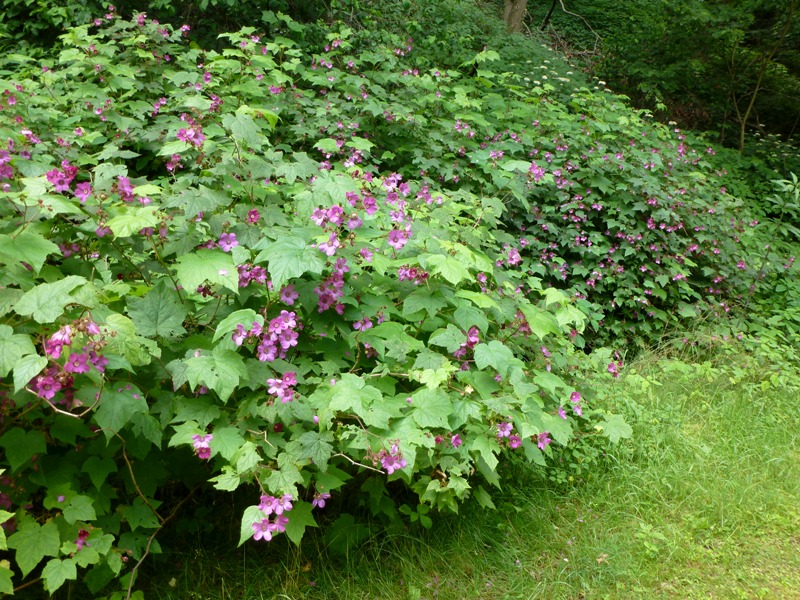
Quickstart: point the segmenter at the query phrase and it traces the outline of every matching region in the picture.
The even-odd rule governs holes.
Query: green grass
[[[191,554],[166,556],[159,561],[157,577],[149,581],[148,598],[191,598],[470,599],[559,598],[568,599],[663,598],[800,598],[800,372],[787,361],[776,372],[780,352],[769,361],[761,355],[734,354],[692,364],[653,354],[636,361],[621,380],[606,383],[597,391],[629,416],[636,436],[587,481],[570,489],[559,488],[529,470],[514,472],[494,513],[468,504],[459,516],[437,518],[433,529],[377,534],[344,557],[329,552],[321,536],[313,537],[298,551],[274,542],[274,546],[251,544],[221,556],[205,544]]]

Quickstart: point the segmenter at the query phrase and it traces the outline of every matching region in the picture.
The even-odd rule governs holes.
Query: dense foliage
[[[327,46],[310,56],[285,35],[262,40],[251,29],[227,36],[232,46],[220,54],[187,46],[184,35],[143,17],[122,21],[111,12],[95,25],[72,29],[58,57],[41,66],[17,54],[2,95],[3,230],[0,346],[4,435],[3,515],[16,565],[0,569],[3,592],[13,589],[12,578],[39,573],[50,592],[88,568],[82,578],[94,593],[120,575],[130,591],[133,571],[158,544],[154,537],[207,480],[224,492],[252,484],[253,505],[243,513],[241,539],[267,540],[283,531],[297,543],[325,501],[349,483],[375,514],[398,520],[402,511],[425,523],[428,507],[457,510],[457,501],[472,496],[487,507],[493,504],[484,484],[499,485],[498,464],[508,452],[544,465],[552,443],[568,444],[575,429],[600,431],[614,441],[630,431],[620,418],[591,409],[581,389],[582,374],[618,364],[602,351],[589,358],[575,346],[586,319],[570,297],[517,268],[518,255],[498,226],[505,208],[498,198],[478,195],[423,172],[402,170],[398,155],[421,143],[425,120],[414,100],[464,102],[468,91],[458,84],[458,73],[417,72],[410,39],[351,54],[350,30],[332,32]],[[389,492],[399,484],[419,498],[403,509]],[[470,137],[460,121],[444,114],[453,138]],[[277,16],[272,26],[300,32],[298,24]]]
[[[555,10],[548,28],[561,43],[578,57],[587,59],[593,70],[616,90],[629,95],[635,104],[657,110],[662,117],[680,122],[682,126],[713,131],[723,143],[756,152],[758,135],[775,134],[784,142],[796,140],[800,115],[800,10],[795,1],[787,0],[704,1],[700,0],[661,1],[639,0],[624,2],[574,0],[566,4],[569,10]],[[776,168],[797,170],[796,149],[779,147],[780,160],[775,161]],[[534,27],[542,22],[549,4],[536,2],[528,6]]]
[[[172,28],[141,14],[125,20],[112,10],[92,23],[70,29],[47,59],[9,53],[0,66],[0,180],[4,200],[0,208],[0,399],[2,406],[0,509],[14,563],[0,563],[0,593],[40,575],[48,592],[79,576],[93,594],[115,589],[118,577],[130,596],[140,562],[159,548],[156,536],[185,510],[187,499],[211,489],[252,495],[241,521],[240,542],[284,534],[297,543],[333,495],[353,496],[378,519],[430,523],[429,509],[454,510],[469,496],[488,508],[506,460],[551,464],[555,448],[615,442],[631,433],[623,419],[593,403],[592,377],[614,378],[623,366],[621,354],[600,346],[610,340],[656,341],[664,330],[700,313],[721,315],[758,302],[760,286],[783,285],[787,304],[795,307],[794,264],[782,255],[792,242],[798,183],[784,180],[767,206],[727,163],[727,154],[699,138],[661,126],[549,60],[525,62],[515,42],[437,64],[433,34],[420,41],[376,30],[301,25],[282,14],[264,13],[266,34],[251,27],[223,35],[219,52],[191,43],[191,27]],[[766,251],[764,224],[782,224],[782,241]],[[199,512],[186,526],[201,527]]]

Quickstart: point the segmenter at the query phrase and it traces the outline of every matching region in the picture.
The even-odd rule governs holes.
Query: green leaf
[[[6,550],[8,549],[6,537],[5,530],[4,528],[0,527],[0,550]],[[0,510],[0,525],[6,522],[10,519],[14,517],[14,513],[9,512],[4,510]],[[0,473],[4,472],[0,469]]]
[[[25,316],[31,316],[39,323],[52,323],[63,314],[65,306],[75,301],[69,294],[74,290],[87,282],[85,278],[73,275],[52,283],[42,283],[25,293],[15,305],[14,310],[19,314]]]
[[[232,466],[223,466],[221,474],[208,480],[214,484],[214,488],[223,491],[232,491],[236,490],[241,482],[241,479]]]
[[[297,495],[297,485],[303,483],[303,477],[296,465],[293,457],[289,454],[284,452],[278,455],[278,469],[272,472],[265,482],[269,490],[276,495],[290,494],[295,498]]]
[[[186,377],[193,391],[201,384],[216,392],[223,402],[227,401],[234,390],[239,384],[240,378],[247,378],[248,374],[242,357],[234,351],[224,349],[218,346],[210,354],[206,351],[197,351],[200,355],[189,358],[184,361],[186,365]]]
[[[314,146],[314,148],[323,152],[334,154],[339,152],[339,146],[337,140],[330,138],[325,138],[318,141]]]
[[[342,205],[347,205],[347,192],[359,192],[359,185],[348,175],[343,173],[322,171],[317,176],[312,189],[315,197],[324,196],[328,196],[331,202]]]
[[[295,545],[299,545],[305,531],[306,527],[318,527],[317,523],[312,515],[312,504],[301,500],[295,500],[292,504],[292,509],[288,514],[289,520],[286,526],[286,534]]]
[[[246,441],[241,446],[232,458],[232,462],[235,462],[235,467],[238,474],[245,474],[261,463],[261,456],[258,451],[258,447],[252,442]]]
[[[475,325],[481,332],[485,332],[488,328],[488,321],[484,312],[465,303],[455,311],[454,318],[456,323],[466,331]]]
[[[607,436],[612,443],[617,444],[622,438],[629,439],[632,435],[633,431],[630,425],[626,423],[623,416],[615,414],[605,415],[604,420],[596,426],[603,431],[603,435]]]
[[[0,439],[0,446],[4,447],[6,452],[6,457],[13,473],[33,456],[37,454],[42,454],[46,452],[46,448],[44,435],[39,431],[32,430],[26,431],[19,427],[15,427],[4,434]]]
[[[46,358],[35,355],[28,355],[19,359],[14,366],[14,385],[15,393],[26,387],[31,380],[35,377],[47,366],[48,362]]]
[[[185,330],[182,325],[187,315],[187,311],[176,291],[170,288],[162,281],[141,298],[129,297],[127,304],[127,311],[134,324],[139,335],[147,337],[171,337],[184,334]]]
[[[253,537],[254,531],[252,526],[256,523],[260,522],[265,518],[263,513],[259,510],[258,506],[248,506],[243,512],[240,528],[240,536],[238,546],[240,546],[249,539]]]
[[[77,579],[77,571],[75,561],[70,558],[61,560],[54,558],[47,563],[42,571],[42,577],[44,584],[44,588],[51,594],[60,587],[62,586],[65,581]]]
[[[362,151],[370,151],[375,145],[374,143],[364,138],[358,137],[352,137],[344,146],[355,148]]]
[[[533,381],[540,387],[550,391],[556,397],[558,389],[566,389],[569,387],[560,376],[548,371],[537,371]]]
[[[107,440],[122,430],[130,421],[133,414],[148,412],[148,405],[141,392],[135,387],[128,389],[123,387],[117,388],[108,385],[101,393],[99,405],[94,414],[92,419],[102,428]]]
[[[453,405],[445,390],[424,388],[419,390],[412,395],[412,408],[411,415],[414,421],[422,428],[437,428],[448,429],[448,417],[453,411]]]
[[[501,376],[505,376],[509,368],[513,366],[523,366],[522,362],[516,358],[511,350],[501,342],[493,340],[488,343],[481,343],[474,347],[474,353],[475,363],[478,368],[482,370],[489,366],[493,367]]]
[[[320,493],[325,492],[330,492],[343,486],[351,477],[348,473],[333,466],[329,466],[327,471],[316,474],[314,484],[316,491]]]
[[[0,594],[13,594],[14,586],[12,579],[13,573],[6,565],[9,565],[8,561],[0,560]]]
[[[10,266],[23,262],[30,264],[33,268],[35,275],[39,273],[47,258],[51,254],[58,253],[59,249],[57,245],[34,231],[27,229],[15,236],[0,235],[0,262]]]
[[[196,189],[192,188],[184,191],[177,196],[170,197],[165,201],[164,206],[170,208],[177,208],[182,209],[187,218],[194,218],[201,212],[210,212],[231,202],[231,198],[226,194],[220,191],[210,189],[202,185]]]
[[[448,324],[446,330],[440,330],[431,335],[428,344],[445,347],[448,352],[452,353],[459,349],[462,343],[466,343],[466,334],[461,330],[452,324]]]
[[[327,468],[328,462],[334,451],[333,442],[333,435],[330,431],[321,433],[314,431],[305,431],[298,439],[303,451],[304,455],[310,458],[318,469],[324,472]]]
[[[373,402],[381,402],[382,398],[381,392],[376,388],[366,384],[362,378],[354,374],[346,373],[342,377],[333,387],[329,407],[331,411],[352,412],[357,415],[361,415],[366,412],[366,408]]]
[[[121,510],[124,519],[128,522],[129,527],[133,531],[139,528],[152,529],[158,528],[160,524],[158,518],[153,511],[141,498],[137,496],[131,505],[125,507]],[[159,502],[151,498],[152,499],[148,499],[152,507],[157,509]]]
[[[523,314],[531,330],[541,341],[549,333],[557,334],[561,331],[555,315],[532,304],[527,304],[523,303],[518,306]]]
[[[285,178],[286,182],[290,184],[295,182],[298,178],[305,179],[313,176],[320,175],[319,167],[319,163],[311,158],[304,152],[296,152],[292,155],[295,161],[291,162],[279,162],[276,168],[276,174]]]
[[[234,312],[229,315],[220,322],[217,327],[212,341],[215,342],[222,337],[233,332],[238,324],[244,325],[246,329],[250,328],[253,322],[257,322],[262,326],[264,322],[264,318],[252,309],[242,309]]]
[[[245,441],[238,427],[230,427],[215,428],[213,432],[213,438],[210,444],[211,449],[213,453],[218,453],[226,460],[230,461],[236,453],[243,445]]]
[[[457,297],[468,299],[480,308],[489,309],[498,307],[497,303],[492,299],[483,293],[461,290],[456,293]]]
[[[117,467],[114,461],[110,457],[101,458],[97,456],[90,456],[84,463],[81,470],[88,475],[95,488],[99,490],[105,482],[109,474],[117,471]]]
[[[170,156],[174,154],[180,154],[192,148],[192,145],[188,142],[180,140],[172,140],[165,143],[159,148],[158,156]]]
[[[473,279],[469,271],[465,265],[458,259],[452,256],[438,255],[432,255],[425,258],[424,264],[425,268],[429,269],[432,273],[439,274],[452,284],[456,285],[462,281]]]
[[[437,291],[431,291],[426,288],[416,290],[416,291],[404,299],[402,315],[408,317],[422,311],[426,311],[430,317],[434,317],[443,308],[448,305],[448,301],[442,294]]]
[[[160,357],[160,347],[152,340],[136,334],[136,328],[132,320],[122,314],[112,313],[106,317],[106,325],[117,334],[107,339],[109,354],[118,353],[133,366],[147,365],[153,357]]]
[[[144,197],[158,195],[164,194],[162,188],[154,184],[145,184],[140,186],[133,188],[132,193],[137,196]]]
[[[189,397],[180,397],[176,399],[176,406],[175,415],[171,422],[196,421],[199,428],[205,429],[209,423],[218,418],[221,413],[220,408],[216,403],[215,400],[207,395],[202,395],[195,398]]]
[[[24,577],[34,569],[45,556],[58,556],[60,544],[59,530],[53,521],[49,521],[40,526],[34,519],[26,519],[20,526],[18,530],[8,538],[8,547],[16,550],[16,563]]]
[[[245,141],[251,148],[260,148],[262,144],[262,139],[263,135],[259,126],[250,115],[242,110],[247,108],[240,105],[235,115],[229,113],[222,116],[222,125],[229,131],[234,139]]]
[[[560,444],[567,445],[572,435],[572,429],[568,421],[561,418],[555,415],[551,415],[547,413],[543,413],[540,418],[541,418],[543,426],[543,430],[549,432],[550,436]]]
[[[137,233],[144,228],[155,227],[159,224],[160,219],[156,213],[158,209],[151,207],[143,207],[131,208],[125,207],[122,213],[108,220],[106,226],[110,228],[116,237],[127,237]]]
[[[507,160],[501,162],[499,166],[505,171],[512,172],[527,173],[531,166],[531,162],[527,161],[515,160]]]
[[[63,512],[65,520],[70,524],[73,524],[77,521],[92,521],[97,519],[93,500],[89,496],[81,495],[76,495],[71,498],[68,506],[64,508]]]
[[[270,277],[276,290],[280,289],[292,278],[299,277],[308,272],[317,274],[321,273],[324,267],[323,255],[318,249],[309,247],[301,237],[285,237],[271,244],[258,255],[256,263],[267,259]]]
[[[198,287],[206,281],[226,287],[232,291],[238,293],[238,271],[230,253],[226,253],[215,249],[202,249],[180,257],[176,260],[176,271],[178,279],[188,293],[195,293]]]
[[[499,449],[496,442],[488,438],[484,435],[478,435],[473,439],[469,445],[469,449],[472,453],[476,451],[493,473],[495,471],[499,461],[493,452]]]
[[[489,494],[481,484],[473,490],[473,496],[477,501],[479,505],[483,508],[494,510],[497,509],[491,498]]]
[[[17,363],[19,358],[26,355],[36,354],[36,350],[29,335],[14,334],[12,328],[6,325],[0,325],[0,377],[6,377],[11,370]]]

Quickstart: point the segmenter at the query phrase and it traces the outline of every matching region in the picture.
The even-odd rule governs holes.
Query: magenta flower
[[[292,503],[292,497],[290,494],[286,494],[279,498],[275,498],[275,511],[276,515],[280,515],[285,512],[291,511],[293,506]],[[288,519],[285,520],[288,522]]]
[[[89,361],[89,355],[85,353],[72,353],[64,367],[65,371],[73,373],[85,373],[90,370]]]
[[[275,512],[277,504],[277,498],[267,495],[262,495],[260,499],[259,510],[268,516]]]
[[[538,434],[537,446],[541,449],[545,449],[547,445],[548,445],[553,441],[549,437],[548,432],[543,432]]]
[[[509,436],[509,446],[511,449],[515,449],[521,446],[521,439],[519,435],[517,434],[513,434]]]
[[[94,351],[90,351],[89,355],[91,364],[101,373],[105,372],[105,367],[109,364],[109,360],[105,356],[99,355]]]
[[[37,377],[34,385],[37,395],[47,400],[52,399],[58,391],[62,388],[61,384],[50,375]]]
[[[247,218],[247,222],[250,224],[255,224],[259,221],[260,217],[260,212],[256,209],[250,209],[252,210],[248,211]]]
[[[210,459],[211,455],[210,443],[213,439],[213,434],[196,434],[192,436],[194,450],[199,458],[205,460]]]
[[[460,434],[456,434],[451,437],[451,444],[453,448],[457,448],[463,444],[463,440],[461,439]]]
[[[388,239],[388,244],[394,248],[398,251],[404,247],[408,240],[410,236],[409,232],[394,229],[389,232]]]
[[[331,494],[326,492],[321,493],[316,493],[312,501],[312,508],[324,508],[326,504],[326,500],[331,498]]]
[[[513,427],[514,426],[510,423],[504,421],[497,424],[498,433],[497,434],[497,438],[507,437],[510,435]]]
[[[335,232],[330,232],[329,238],[327,242],[322,242],[318,244],[318,249],[323,252],[329,257],[335,254],[337,249],[341,247],[341,243],[338,238]]]
[[[89,182],[82,182],[77,184],[74,194],[81,202],[85,202],[92,193],[92,188]]]
[[[220,236],[219,243],[219,247],[225,252],[229,252],[235,247],[239,245],[234,233],[224,233]]]
[[[260,521],[252,524],[252,527],[254,531],[253,539],[257,541],[260,540],[271,541],[275,527],[268,519],[265,518]]]
[[[283,287],[280,293],[280,297],[281,301],[288,305],[293,305],[295,301],[300,297],[293,284],[292,283]]]
[[[365,317],[360,320],[353,323],[353,328],[358,331],[365,331],[373,327],[372,321],[369,318]]]
[[[79,529],[78,536],[76,540],[77,550],[79,551],[84,547],[89,545],[86,541],[90,534],[89,530]]]
[[[276,532],[286,532],[286,526],[289,522],[289,518],[282,515],[277,516],[273,525]]]

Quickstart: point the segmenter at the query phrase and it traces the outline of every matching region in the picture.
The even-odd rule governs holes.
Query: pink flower
[[[275,529],[273,524],[267,519],[265,518],[260,521],[252,524],[252,527],[254,531],[253,539],[257,541],[260,540],[271,541]]]
[[[388,244],[397,250],[402,249],[409,239],[410,235],[407,231],[403,231],[394,229],[389,232],[388,239]]]
[[[77,184],[74,194],[81,202],[85,202],[92,193],[92,188],[89,182],[82,182]]]
[[[89,355],[85,353],[72,353],[69,358],[64,368],[65,371],[75,373],[87,373],[90,369],[88,363],[89,359]]]
[[[326,492],[321,493],[316,493],[312,501],[312,508],[325,508],[326,500],[331,498],[331,494]]]
[[[504,421],[497,424],[498,433],[497,434],[497,438],[507,437],[510,435],[513,427],[514,426],[510,423]]]
[[[196,454],[201,459],[206,460],[210,459],[211,455],[210,443],[213,439],[213,434],[196,434],[192,436],[193,444]]]
[[[219,247],[225,252],[229,252],[235,247],[239,245],[235,233],[224,233],[220,236],[219,243]]]
[[[461,439],[460,434],[456,434],[451,437],[451,444],[453,448],[457,448],[463,444],[463,440]]]
[[[246,221],[250,224],[255,224],[259,221],[260,217],[260,213],[257,209],[253,209],[249,211],[248,212],[247,217]]]
[[[283,287],[280,293],[280,297],[281,301],[288,305],[292,306],[299,297],[298,291],[297,293],[293,284],[290,284]]]

